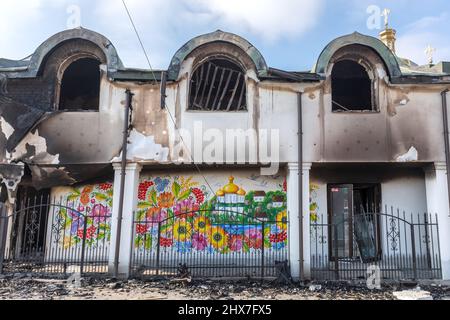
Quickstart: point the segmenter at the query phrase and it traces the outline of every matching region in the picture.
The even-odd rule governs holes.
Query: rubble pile
[[[207,281],[175,280],[142,281],[138,280],[118,281],[114,279],[101,279],[83,278],[78,285],[68,284],[66,280],[50,279],[37,279],[29,275],[16,274],[7,276],[0,276],[0,300],[81,300],[170,300],[306,300],[394,300],[399,297],[405,298],[406,294],[397,294],[406,290],[400,285],[383,286],[381,290],[369,290],[365,285],[346,282],[334,282],[312,283],[305,285],[279,285],[275,283],[255,281],[227,282]],[[446,300],[450,295],[450,288],[437,285],[429,285],[414,289],[422,294],[428,291],[430,299],[439,300]]]

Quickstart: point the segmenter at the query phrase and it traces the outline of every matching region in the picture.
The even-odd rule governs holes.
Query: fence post
[[[80,268],[80,275],[82,275],[84,271],[85,249],[86,245],[87,227],[87,221],[88,217],[85,217],[84,222],[83,234],[82,245],[81,257]]]
[[[265,223],[263,220],[262,225],[262,249],[261,260],[262,258],[261,265],[261,279],[263,280],[265,276],[265,245],[264,240],[265,242],[264,233],[265,227]]]
[[[414,229],[415,225],[414,223],[411,223],[411,234],[412,246],[413,264],[413,268],[414,280],[418,279],[417,278],[417,269],[416,250],[415,237],[415,233]]]
[[[334,228],[332,229],[334,232],[334,239],[335,253],[334,251],[335,255],[334,259],[335,263],[336,280],[339,280],[339,262],[338,239],[338,227],[336,222],[334,220],[336,219],[332,219],[331,224],[332,228],[334,224]]]
[[[0,274],[4,273],[3,272],[3,266],[4,262],[6,245],[7,237],[8,222],[7,211],[6,207],[3,203],[1,204],[0,205]]]
[[[161,232],[161,222],[158,222],[158,233],[157,246],[156,269],[156,273],[157,277],[159,275],[160,263],[160,250]]]

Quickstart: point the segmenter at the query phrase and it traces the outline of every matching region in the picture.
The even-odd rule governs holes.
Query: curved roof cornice
[[[17,61],[17,66],[18,68],[14,74],[9,77],[28,78],[36,77],[47,56],[58,46],[67,41],[76,39],[80,39],[92,42],[100,48],[104,53],[106,57],[108,70],[113,72],[123,68],[123,65],[114,46],[107,38],[100,34],[91,30],[82,28],[77,28],[75,29],[65,30],[54,35],[41,44],[33,54],[28,62],[28,66],[24,67],[23,62]],[[8,71],[15,71],[11,65]]]
[[[324,75],[328,67],[330,61],[336,52],[343,47],[356,44],[368,47],[374,50],[381,58],[385,64],[391,79],[401,77],[402,75],[396,56],[392,52],[382,41],[374,37],[368,36],[356,32],[354,33],[337,38],[329,43],[325,48],[320,55],[316,65],[314,68],[313,72]]]
[[[264,58],[262,55],[253,45],[243,38],[237,35],[219,30],[214,32],[198,36],[189,41],[177,51],[171,61],[168,71],[168,78],[174,80],[178,78],[180,69],[182,63],[193,51],[199,47],[210,43],[219,42],[224,42],[229,43],[238,47],[244,51],[248,55],[255,65],[257,72],[259,76],[264,76],[268,74],[268,67]]]

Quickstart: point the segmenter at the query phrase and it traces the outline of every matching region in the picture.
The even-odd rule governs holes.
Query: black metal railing
[[[111,210],[105,206],[99,205],[89,212],[81,213],[79,204],[75,202],[54,201],[50,203],[43,202],[39,199],[29,199],[26,203],[21,205],[20,209],[8,215],[4,204],[0,204],[1,213],[0,222],[0,272],[7,273],[31,273],[43,276],[54,276],[61,275],[66,276],[73,273],[88,274],[103,274],[108,272],[108,261],[110,236]]]
[[[134,224],[134,238],[132,262],[132,272],[134,276],[165,276],[169,277],[186,276],[201,278],[262,278],[279,276],[280,265],[288,261],[287,235],[288,221],[286,216],[279,215],[278,221],[270,221],[235,211],[217,210],[210,210],[175,213],[168,216],[166,211],[157,209],[150,212],[146,212],[135,215]]]
[[[378,266],[383,280],[438,279],[442,278],[439,237],[439,229],[437,215],[423,214],[408,214],[399,210],[390,209],[386,207],[384,213],[366,213],[343,218],[335,216],[328,217],[321,215],[315,216],[315,221],[311,221],[311,270],[312,278],[316,280],[349,280],[366,279],[369,267]]]

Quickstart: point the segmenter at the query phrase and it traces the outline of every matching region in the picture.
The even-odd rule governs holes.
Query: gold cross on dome
[[[386,8],[385,8],[382,13],[381,16],[384,17],[385,22],[385,26],[386,30],[388,28],[389,20],[389,15],[391,14],[391,10]]]
[[[433,56],[436,51],[437,50],[430,45],[429,44],[425,50],[425,53],[428,59],[428,62],[430,65],[433,64]]]

